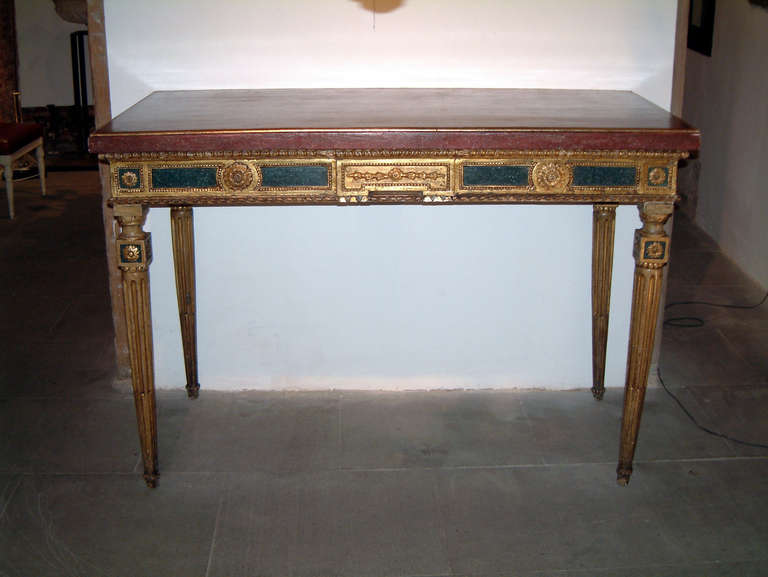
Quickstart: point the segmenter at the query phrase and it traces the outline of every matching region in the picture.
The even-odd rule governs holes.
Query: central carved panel
[[[452,160],[432,161],[388,160],[387,159],[366,162],[340,161],[339,196],[346,196],[375,191],[422,191],[426,194],[431,193],[443,193],[450,194],[452,190],[451,176],[452,172]]]

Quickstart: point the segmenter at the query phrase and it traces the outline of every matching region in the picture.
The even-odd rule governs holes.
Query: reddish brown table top
[[[96,153],[230,151],[284,149],[403,149],[426,150],[448,149],[573,150],[649,150],[690,151],[699,148],[699,131],[634,93],[621,91],[504,89],[273,89],[269,90],[219,90],[154,92],[91,135],[90,149]]]

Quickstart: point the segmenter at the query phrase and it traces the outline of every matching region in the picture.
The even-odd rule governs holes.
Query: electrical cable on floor
[[[702,305],[715,307],[741,309],[754,309],[760,307],[768,298],[768,291],[757,304],[751,305],[739,305],[720,303],[715,303],[704,301],[677,301],[666,304],[665,309],[666,310],[674,306],[683,305]],[[704,320],[698,317],[675,317],[664,320],[664,325],[682,328],[695,328],[703,326],[705,324]]]
[[[662,377],[660,367],[657,365],[657,374],[659,381],[666,392],[677,404],[693,423],[696,427],[709,434],[742,445],[768,449],[768,445],[764,444],[740,440],[720,432],[708,428],[700,424],[683,404],[677,396],[673,394],[664,381]],[[761,300],[761,301],[753,305],[738,305],[718,303],[714,303],[703,301],[680,301],[669,303],[665,306],[665,310],[678,305],[687,305],[691,304],[702,305],[717,307],[741,309],[755,309],[759,307],[768,300],[768,291]],[[694,328],[704,326],[704,320],[698,317],[675,317],[664,321],[664,325],[683,328]]]
[[[676,395],[673,394],[667,386],[661,375],[660,368],[657,366],[657,375],[661,384],[664,389],[672,398],[693,423],[697,427],[708,434],[728,440],[735,443],[753,447],[763,448],[768,449],[768,445],[759,443],[755,443],[734,438],[720,432],[708,428],[700,424],[696,419],[683,404]]]

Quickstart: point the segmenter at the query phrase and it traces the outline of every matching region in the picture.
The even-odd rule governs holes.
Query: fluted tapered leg
[[[648,202],[640,207],[640,216],[644,226],[635,232],[634,248],[635,268],[628,357],[619,459],[617,470],[617,481],[624,486],[629,482],[642,412],[654,342],[656,324],[663,279],[662,270],[669,260],[669,238],[662,226],[672,213],[673,207],[672,203]]]
[[[13,175],[13,162],[10,156],[6,156],[3,160],[2,164],[4,180],[5,180],[7,198],[9,210],[9,216],[11,220],[15,217],[14,198]]]
[[[187,384],[186,388],[189,398],[197,398],[199,393],[197,358],[195,281],[194,228],[192,207],[171,207],[171,223],[172,239],[177,295]]]
[[[126,323],[132,378],[132,382],[144,471],[144,479],[149,487],[155,487],[158,479],[157,422],[153,361],[152,331],[149,286],[149,266],[152,256],[151,252],[150,235],[142,230],[147,210],[137,205],[118,205],[113,209],[121,229],[117,239],[117,259],[122,276]]]
[[[41,184],[42,196],[46,196],[47,189],[46,188],[46,179],[45,152],[43,144],[39,145],[36,150],[36,155],[39,178]]]
[[[603,398],[605,387],[604,381],[609,317],[613,257],[616,205],[596,204],[593,208],[593,241],[592,264],[592,292],[593,380],[592,393],[595,398],[599,400]]]

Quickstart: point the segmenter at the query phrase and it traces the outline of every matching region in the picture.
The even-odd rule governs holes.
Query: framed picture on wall
[[[690,0],[687,47],[707,56],[711,56],[712,50],[715,10],[715,0]]]

